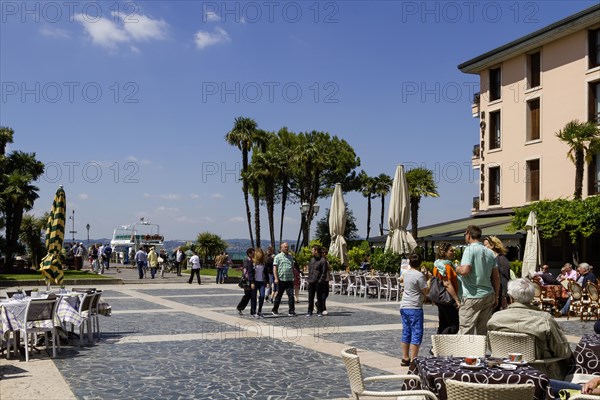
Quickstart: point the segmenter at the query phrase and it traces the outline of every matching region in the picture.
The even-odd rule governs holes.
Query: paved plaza
[[[241,317],[235,308],[243,293],[235,284],[216,285],[213,278],[203,277],[202,285],[187,283],[187,278],[169,274],[167,279],[137,281],[134,270],[122,270],[119,276],[129,283],[122,285],[95,286],[105,291],[102,298],[112,306],[112,317],[100,317],[102,340],[95,345],[78,348],[76,340],[73,345],[64,346],[59,357],[51,360],[45,351],[33,355],[30,361],[2,359],[0,363],[0,396],[3,400],[16,399],[275,399],[347,399],[350,395],[349,381],[339,352],[348,345],[359,347],[365,374],[406,373],[407,367],[400,367],[400,341],[401,327],[397,302],[335,295],[330,295],[328,302],[329,315],[322,317],[306,317],[306,292],[301,292],[300,303],[296,305],[297,317],[288,317],[286,295],[280,309],[280,316],[254,320],[249,314],[249,305]],[[593,332],[593,323],[562,319],[558,321],[564,327],[573,348],[582,334]],[[421,354],[426,355],[431,347],[430,338],[437,328],[437,308],[426,305],[425,335]],[[271,304],[265,303],[263,311],[270,315]]]

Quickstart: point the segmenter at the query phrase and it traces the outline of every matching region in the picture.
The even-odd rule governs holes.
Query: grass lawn
[[[217,268],[202,268],[200,274],[206,276],[212,276],[216,277],[217,272]],[[242,274],[241,270],[234,269],[230,268],[228,271],[228,276],[231,277],[237,277],[241,278],[241,274]],[[186,270],[182,271],[190,275],[191,271],[191,268],[188,268],[186,272]]]
[[[75,280],[98,279],[112,279],[112,278],[105,276],[87,272],[83,271],[69,270],[64,272],[64,281]],[[44,279],[40,272],[34,273],[7,274],[6,273],[0,274],[0,281],[12,281],[33,280]]]

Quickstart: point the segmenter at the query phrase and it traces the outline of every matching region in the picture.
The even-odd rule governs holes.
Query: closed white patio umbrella
[[[521,277],[525,277],[529,274],[535,272],[541,264],[542,260],[541,253],[541,249],[539,233],[537,225],[537,217],[535,212],[531,210],[525,227],[527,231],[525,246],[523,255],[522,272]]]
[[[328,253],[341,259],[341,265],[348,266],[347,244],[344,235],[346,223],[346,207],[342,192],[341,184],[337,183],[333,194],[331,206],[329,214],[329,231],[331,238],[331,242]]]
[[[396,170],[391,192],[388,217],[389,231],[385,247],[385,251],[390,250],[395,253],[407,255],[413,251],[417,246],[416,241],[406,229],[410,220],[410,209],[408,189],[403,165],[398,165]]]

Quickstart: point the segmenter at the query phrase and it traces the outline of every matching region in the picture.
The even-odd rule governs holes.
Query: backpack
[[[106,255],[107,257],[111,257],[110,256],[112,252],[112,248],[108,246],[104,248],[104,255]]]
[[[438,305],[451,305],[454,301],[451,296],[448,292],[442,280],[436,276],[433,276],[430,281],[430,289],[428,297],[432,302]]]

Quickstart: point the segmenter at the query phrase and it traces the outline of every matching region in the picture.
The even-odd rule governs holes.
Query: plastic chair
[[[380,381],[402,381],[408,379],[420,381],[418,375],[390,375],[376,376],[364,378],[362,372],[360,360],[355,347],[350,347],[342,350],[341,354],[346,367],[353,398],[358,399],[361,397],[394,397],[415,396],[423,396],[427,399],[437,400],[436,395],[428,390],[418,390],[406,391],[402,390],[396,391],[378,391],[366,390],[365,383]]]
[[[445,382],[448,400],[462,400],[466,399],[473,400],[530,400],[534,398],[535,384],[485,384],[465,382],[447,379]]]
[[[103,291],[97,291],[93,296],[94,296],[91,303],[90,310],[90,314],[89,316],[91,320],[92,326],[92,333],[93,331],[92,338],[96,333],[99,341],[101,336],[99,321],[99,304]],[[93,339],[92,342],[93,344]]]
[[[52,342],[53,358],[56,358],[56,348],[58,337],[57,331],[54,322],[58,300],[54,298],[52,299],[28,300],[23,319],[19,330],[22,332],[25,346],[25,352],[26,362],[29,362],[29,346],[28,342],[30,333],[34,337],[36,333],[43,332],[45,336],[45,343],[47,348],[49,343],[48,332],[52,333]]]
[[[484,335],[439,335],[431,335],[432,343],[432,351],[435,356],[448,356],[463,357],[472,356],[483,357],[486,353],[487,337]]]
[[[388,301],[392,300],[391,299],[392,293],[396,292],[396,298],[395,296],[396,301],[400,301],[400,290],[401,292],[400,284],[397,277],[395,276],[388,276],[387,278],[388,294]]]
[[[82,347],[83,345],[83,338],[86,324],[87,325],[88,337],[88,342],[93,342],[93,333],[91,323],[91,313],[92,304],[95,294],[91,294],[85,293],[79,304],[79,308],[78,312],[83,319],[82,323],[79,327],[79,346]],[[73,331],[73,324],[71,331]]]

